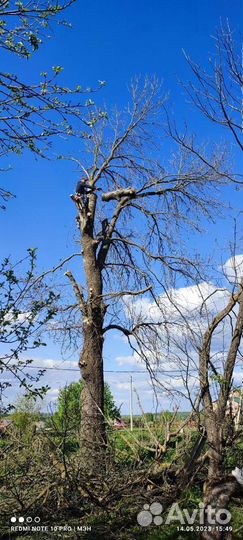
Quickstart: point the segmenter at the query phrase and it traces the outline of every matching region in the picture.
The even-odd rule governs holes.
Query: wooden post
[[[130,376],[130,430],[132,433],[133,429],[133,383],[132,376]]]

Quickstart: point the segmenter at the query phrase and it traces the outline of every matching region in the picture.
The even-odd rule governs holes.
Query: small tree
[[[29,452],[31,456],[31,451],[29,447],[30,444],[33,443],[33,436],[35,435],[38,423],[41,419],[41,406],[40,402],[36,400],[36,396],[30,394],[27,396],[23,396],[17,399],[13,407],[14,411],[11,415],[11,422],[12,420],[11,430],[14,436],[14,441],[18,440],[23,443],[21,452],[22,457],[27,455]]]
[[[19,385],[34,396],[41,395],[48,387],[36,385],[45,370],[40,370],[34,375],[29,369],[33,361],[31,357],[27,357],[28,352],[46,345],[42,338],[43,332],[56,313],[58,296],[49,289],[42,279],[35,276],[36,264],[36,249],[29,249],[28,254],[24,259],[14,264],[9,258],[5,259],[0,268],[0,342],[1,346],[0,365],[0,372],[2,376],[0,384],[0,397],[3,398],[3,391],[12,386],[13,382],[17,380]]]
[[[32,396],[22,397],[17,400],[14,406],[14,411],[11,416],[13,422],[15,427],[23,434],[28,434],[33,433],[33,429],[35,425],[40,419],[40,406]]]
[[[227,475],[225,468],[226,454],[227,448],[234,438],[234,421],[230,407],[230,395],[232,391],[234,374],[237,361],[241,355],[240,346],[242,342],[243,330],[243,283],[241,279],[238,290],[232,292],[227,305],[215,316],[205,333],[201,348],[199,350],[199,365],[200,399],[202,401],[206,428],[208,448],[207,456],[208,462],[208,477],[205,487],[204,503],[206,508],[210,506],[217,511],[227,509],[233,495],[236,490],[237,484],[234,478]],[[222,369],[220,369],[218,360],[213,345],[213,341],[218,338],[219,330],[227,319],[230,321],[232,336],[227,350],[224,355]],[[211,531],[204,533],[204,539],[209,540],[213,539],[221,540],[225,534],[217,527],[211,527]],[[217,400],[215,403],[213,398],[215,389],[217,385]]]
[[[156,298],[156,302],[147,310],[153,315],[158,307],[157,314],[160,319],[160,328],[155,337],[152,328],[146,335],[147,344],[151,345],[150,363],[155,366],[153,374],[157,392],[171,397],[178,405],[188,399],[193,415],[193,425],[200,433],[190,463],[190,468],[207,464],[207,476],[204,486],[205,524],[209,527],[201,535],[207,540],[221,540],[226,537],[218,524],[213,525],[207,512],[209,508],[216,512],[226,510],[233,496],[238,490],[237,482],[231,472],[227,470],[227,450],[234,447],[239,438],[232,409],[232,392],[234,388],[234,378],[237,374],[237,367],[242,362],[243,310],[243,286],[242,277],[243,261],[242,256],[233,256],[225,266],[220,280],[213,283],[202,282],[188,288],[174,289]],[[163,368],[169,362],[170,375],[163,373]],[[141,318],[143,314],[139,305],[134,307],[136,318],[136,308]],[[228,286],[224,285],[228,277]],[[191,478],[186,477],[187,483]],[[204,454],[205,442],[207,445]],[[217,267],[217,280],[219,276]],[[186,472],[186,467],[181,476]]]
[[[60,390],[58,400],[58,406],[57,411],[55,415],[55,420],[62,423],[62,422],[67,416],[71,423],[73,428],[78,431],[80,428],[80,424],[82,416],[82,393],[84,385],[82,380],[80,381],[71,383]],[[108,384],[109,383],[105,383],[104,394],[104,411],[105,419],[109,420],[113,420],[116,418],[120,418],[120,412],[118,408],[115,403],[111,390]]]

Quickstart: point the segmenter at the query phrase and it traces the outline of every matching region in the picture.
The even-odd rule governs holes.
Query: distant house
[[[241,389],[236,389],[230,393],[229,399],[227,403],[227,410],[228,414],[231,414],[236,424],[239,425],[242,412],[242,394]]]
[[[231,416],[233,418],[235,425],[239,425],[241,417],[242,411],[242,393],[241,389],[235,389],[230,393],[229,398],[227,402],[227,405],[226,414]],[[213,408],[216,412],[218,405],[218,400],[213,402]]]
[[[113,424],[113,428],[114,430],[118,430],[126,428],[126,424],[120,419],[115,419]]]
[[[12,424],[12,421],[4,419],[0,419],[0,437],[3,438],[6,434],[7,431]]]

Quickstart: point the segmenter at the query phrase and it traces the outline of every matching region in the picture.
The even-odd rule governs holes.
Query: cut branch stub
[[[102,195],[102,199],[104,202],[108,202],[112,200],[120,200],[124,197],[135,198],[136,194],[136,190],[133,188],[128,188],[126,189],[121,189],[116,191],[104,193]]]
[[[87,306],[84,297],[83,293],[70,270],[64,273],[67,276],[71,283],[80,307],[82,313],[85,315],[87,314]]]

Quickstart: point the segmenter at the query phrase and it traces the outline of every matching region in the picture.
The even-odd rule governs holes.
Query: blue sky
[[[179,122],[186,120],[202,139],[209,140],[217,136],[217,131],[198,116],[186,102],[182,90],[178,85],[177,79],[189,80],[190,73],[182,53],[183,48],[196,60],[206,65],[208,56],[214,51],[212,37],[215,33],[220,20],[230,19],[232,27],[239,36],[239,27],[242,16],[242,2],[238,0],[193,0],[125,0],[121,1],[103,0],[78,0],[65,15],[74,27],[70,30],[59,26],[55,28],[53,37],[46,42],[30,61],[17,60],[7,57],[8,71],[17,71],[30,80],[38,80],[41,71],[49,71],[53,65],[64,66],[61,82],[68,85],[96,86],[98,80],[105,80],[108,84],[98,97],[100,101],[123,108],[127,99],[127,86],[134,75],[156,75],[162,80],[165,93],[169,92],[172,106]],[[28,247],[38,247],[40,270],[50,267],[73,251],[73,236],[75,229],[75,212],[69,198],[78,177],[74,167],[65,162],[36,160],[28,153],[17,160],[9,156],[6,163],[14,165],[12,171],[2,175],[2,184],[17,194],[17,198],[9,203],[7,211],[0,214],[0,227],[4,232],[0,248],[1,257],[11,254],[18,260]],[[210,241],[220,234],[220,239],[230,237],[230,222],[226,220],[208,228],[208,232],[202,240],[195,239],[195,244],[200,250],[210,249]],[[106,345],[106,369],[120,368],[113,358],[128,353],[124,343],[115,336]],[[38,355],[44,358],[60,358],[59,346],[49,343],[48,351]],[[235,206],[239,205],[238,194],[227,189],[221,197],[229,196]],[[62,146],[58,143],[58,149],[54,147],[53,152],[59,153]]]

